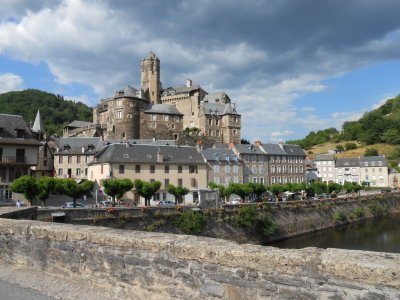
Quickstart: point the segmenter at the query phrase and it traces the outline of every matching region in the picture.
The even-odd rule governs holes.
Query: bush
[[[367,148],[364,153],[364,156],[378,156],[379,154],[377,149],[373,148]]]
[[[357,145],[354,143],[346,143],[345,146],[346,151],[354,149],[357,149]]]
[[[273,222],[270,214],[268,213],[264,213],[262,214],[261,214],[258,220],[259,226],[257,226],[262,236],[268,237],[270,236],[276,231],[277,227],[275,223],[276,222]]]
[[[338,151],[344,151],[344,149],[343,145],[337,145],[336,148]]]
[[[342,221],[346,218],[346,214],[342,211],[338,211],[340,212],[337,212],[332,215],[332,219],[334,223],[336,223]]]
[[[178,217],[175,221],[176,226],[177,226],[182,229],[185,233],[190,234],[197,234],[201,232],[207,222],[207,218],[201,214],[200,213],[196,213],[193,211],[190,210],[183,212],[180,217]]]
[[[254,205],[248,205],[237,209],[236,212],[238,213],[233,217],[233,221],[234,225],[239,227],[250,226],[255,222],[257,213],[256,210],[256,206]]]
[[[361,217],[366,214],[366,213],[365,209],[361,208],[357,208],[353,210],[353,214],[357,217]]]

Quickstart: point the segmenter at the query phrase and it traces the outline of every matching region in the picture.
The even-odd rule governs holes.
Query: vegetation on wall
[[[92,108],[80,102],[76,102],[69,100],[64,100],[63,96],[49,93],[34,89],[29,89],[21,91],[16,91],[0,94],[0,113],[7,114],[21,115],[28,124],[34,122],[38,110],[40,110],[42,119],[47,135],[55,134],[62,135],[62,128],[69,123],[75,120],[86,121],[92,122]]]

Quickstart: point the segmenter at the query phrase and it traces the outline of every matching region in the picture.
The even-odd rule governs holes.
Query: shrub
[[[337,212],[332,215],[332,219],[334,223],[342,221],[346,218],[346,214],[343,211],[339,211]]]
[[[268,237],[270,236],[276,231],[277,227],[275,222],[273,222],[273,221],[270,214],[268,213],[265,213],[261,214],[258,220],[259,226],[256,227],[260,230],[260,232],[263,236]]]
[[[346,151],[354,149],[357,149],[357,145],[354,143],[346,143],[345,146]]]
[[[256,216],[257,214],[255,205],[247,205],[237,209],[236,212],[237,214],[233,217],[233,221],[234,225],[240,227],[247,226],[251,226],[254,222],[256,220]]]
[[[353,214],[357,217],[361,217],[366,214],[366,213],[365,209],[361,208],[357,208],[353,210]]]
[[[190,234],[196,234],[201,232],[207,222],[207,218],[201,214],[200,213],[196,213],[193,211],[190,210],[183,212],[180,217],[178,217],[175,221],[176,226],[177,226],[182,229],[185,233]]]

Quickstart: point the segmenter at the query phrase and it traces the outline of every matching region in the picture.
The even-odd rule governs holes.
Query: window
[[[103,165],[101,165],[101,168],[100,173],[103,174]]]
[[[170,167],[169,169],[169,165],[165,165],[165,173],[169,173]]]
[[[214,183],[219,184],[220,184],[220,177],[214,177]]]
[[[219,125],[219,120],[217,118],[215,122],[218,127]]]
[[[154,179],[150,179],[149,182],[154,182],[156,180]]]
[[[234,173],[238,173],[239,171],[239,166],[238,165],[234,165],[233,167],[233,171]]]
[[[160,199],[160,193],[155,193],[154,196],[154,201],[159,201]]]
[[[178,173],[182,173],[182,166],[178,166]]]
[[[218,165],[214,165],[214,173],[219,173],[220,171],[220,166]]]
[[[82,157],[78,156],[76,158],[77,163],[80,163],[81,162],[81,158]]]
[[[167,193],[163,193],[163,200],[165,201],[167,197]]]
[[[124,170],[125,168],[124,167],[126,166],[122,165],[119,165],[119,174],[124,174]]]
[[[157,115],[153,114],[152,113],[151,119],[152,121],[156,121],[157,119]]]
[[[183,179],[178,179],[178,186],[183,186]]]
[[[253,174],[257,174],[257,166],[252,166],[252,172]]]
[[[155,173],[155,165],[150,165],[150,173]]]
[[[89,175],[88,174],[88,168],[85,168],[84,173],[85,176]],[[92,177],[93,179],[93,176]]]
[[[117,106],[122,106],[122,100],[118,100],[117,102]]]
[[[63,174],[63,170],[64,169],[60,168],[58,170],[58,176],[62,176]]]
[[[87,165],[91,160],[91,157],[90,156],[86,156],[85,159]]]
[[[21,129],[17,129],[16,131],[16,135],[18,135],[15,137],[23,139],[24,137],[25,130]]]
[[[230,165],[226,165],[225,168],[225,173],[230,173],[231,171]]]
[[[255,162],[257,162],[257,156],[256,155],[252,155],[252,160],[253,164]]]
[[[164,115],[163,117],[164,121],[169,121],[169,116],[168,115]]]
[[[72,162],[72,156],[68,156],[68,164],[71,164]]]
[[[153,123],[151,123],[151,128],[155,129],[156,127],[157,129],[157,124]]]
[[[122,119],[122,111],[117,111],[116,114],[116,119]]]
[[[59,164],[62,164],[63,162],[63,156],[59,156]]]
[[[165,179],[164,182],[164,186],[166,187],[170,184],[169,179]]]
[[[234,184],[235,183],[239,183],[239,177],[238,176],[234,176],[233,179]]]
[[[189,168],[189,173],[198,173],[197,166],[194,165],[190,165]]]
[[[19,163],[25,163],[25,149],[16,149],[16,162]]]
[[[195,178],[192,178],[191,181],[191,187],[197,187],[197,182]]]
[[[256,177],[253,178],[253,183],[257,183],[258,181]]]
[[[216,130],[216,136],[220,136],[220,130]]]
[[[175,116],[174,119],[175,122],[179,122],[180,120],[179,116]]]
[[[141,171],[141,166],[139,165],[135,165],[135,173],[140,173]]]
[[[212,119],[208,119],[208,125],[212,125]]]
[[[175,129],[175,124],[171,124],[171,128],[174,129]]]
[[[226,178],[225,176],[225,184],[228,185],[231,181],[231,177],[227,176]]]
[[[259,174],[263,174],[264,172],[264,167],[263,166],[259,166]]]
[[[81,174],[81,170],[82,169],[78,168],[76,170],[76,176],[80,176]]]
[[[207,132],[209,132],[209,136],[212,136],[212,130],[211,129]]]

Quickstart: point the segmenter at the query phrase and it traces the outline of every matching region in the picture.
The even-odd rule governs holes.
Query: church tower
[[[160,91],[162,90],[162,86],[160,80],[160,61],[158,57],[151,51],[150,51],[145,59],[143,58],[141,62],[141,87],[145,97],[149,101],[154,104],[161,103],[160,96]]]

